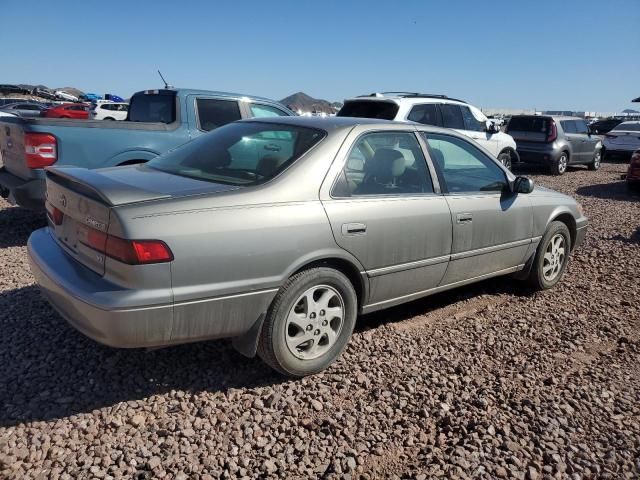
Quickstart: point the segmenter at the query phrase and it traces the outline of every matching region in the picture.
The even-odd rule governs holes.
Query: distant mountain
[[[623,113],[630,113],[635,114],[640,113],[639,111],[632,109],[626,109],[621,112]]]
[[[335,113],[337,107],[336,103],[332,103],[326,100],[314,98],[303,92],[297,92],[279,101],[294,111],[311,112]]]

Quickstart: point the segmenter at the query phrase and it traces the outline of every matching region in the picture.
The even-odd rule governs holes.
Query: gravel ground
[[[619,178],[625,166],[606,163],[598,173],[575,168],[561,178],[532,173],[538,183],[578,197],[592,223],[585,244],[572,258],[563,283],[551,291],[535,294],[510,279],[493,280],[361,318],[351,343],[342,358],[324,374],[292,382],[273,373],[257,359],[248,360],[236,353],[225,340],[150,351],[118,350],[100,346],[69,327],[40,296],[27,266],[25,242],[31,230],[43,225],[43,219],[0,202],[0,476],[4,478],[289,478],[557,478],[639,478],[640,462],[640,197],[630,197]]]

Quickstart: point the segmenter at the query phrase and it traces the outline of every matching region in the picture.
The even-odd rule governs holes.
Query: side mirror
[[[522,176],[518,176],[515,180],[513,185],[513,189],[514,193],[519,193],[528,194],[534,191],[534,182],[531,178]]]
[[[488,120],[486,122],[486,132],[491,133],[496,133],[500,132],[500,128],[494,121]]]

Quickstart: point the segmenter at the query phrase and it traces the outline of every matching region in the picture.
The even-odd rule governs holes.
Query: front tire
[[[558,158],[552,163],[551,170],[552,174],[557,175],[562,175],[566,172],[569,160],[568,152],[562,152]]]
[[[330,268],[320,267],[302,271],[290,278],[277,294],[268,312],[263,325],[258,344],[258,353],[262,360],[281,374],[293,377],[301,377],[317,373],[325,369],[337,359],[346,346],[352,333],[357,315],[357,297],[354,287],[346,276],[340,272]]]
[[[601,165],[601,160],[602,156],[601,151],[596,151],[594,154],[594,158],[590,164],[588,164],[588,169],[592,171],[598,171]]]
[[[509,152],[501,152],[498,156],[497,158],[503,166],[509,170],[513,169],[512,168],[512,162],[511,153]]]
[[[550,224],[538,247],[528,280],[535,290],[544,290],[549,289],[556,285],[561,279],[564,274],[568,261],[571,248],[571,240],[570,233],[567,227],[563,222],[553,220]]]

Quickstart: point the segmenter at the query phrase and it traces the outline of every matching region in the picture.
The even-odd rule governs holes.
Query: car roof
[[[141,92],[156,91],[172,91],[181,96],[194,95],[209,95],[221,97],[225,97],[238,100],[242,99],[246,99],[250,101],[257,101],[280,104],[275,100],[257,96],[238,93],[208,90],[184,88],[171,87],[164,89],[150,89],[144,90]]]
[[[621,125],[638,124],[640,124],[640,121],[625,121],[621,123],[619,124]]]
[[[523,115],[514,115],[510,118],[551,118],[556,121],[567,120],[584,120],[584,118],[572,116],[547,115],[522,114]]]
[[[344,101],[346,102],[361,101],[392,101],[398,104],[404,104],[415,105],[427,103],[448,103],[468,105],[468,102],[458,99],[439,94],[426,94],[410,92],[381,92],[349,98]]]
[[[279,124],[292,125],[313,128],[317,128],[325,130],[335,130],[347,128],[351,128],[357,125],[377,125],[382,127],[393,125],[397,125],[401,122],[397,122],[386,120],[352,117],[341,117],[333,116],[325,117],[303,116],[280,116],[276,117],[260,117],[242,120],[244,122],[258,122]],[[407,123],[407,125],[415,125]]]
[[[465,138],[462,134],[450,129],[413,122],[406,122],[356,117],[327,117],[293,116],[289,117],[282,116],[278,117],[268,117],[252,118],[239,121],[242,122],[255,122],[291,125],[324,130],[330,132],[334,132],[342,130],[349,130],[354,127],[359,126],[363,126],[367,127],[371,130],[382,129],[380,130],[388,129],[392,131],[402,130],[403,127],[412,130],[439,133]]]

